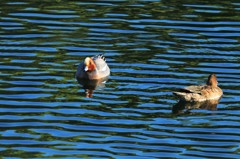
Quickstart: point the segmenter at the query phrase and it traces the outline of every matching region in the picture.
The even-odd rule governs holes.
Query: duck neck
[[[213,87],[217,87],[218,82],[217,81],[216,76],[213,76],[209,77],[209,78],[207,82],[207,85]]]

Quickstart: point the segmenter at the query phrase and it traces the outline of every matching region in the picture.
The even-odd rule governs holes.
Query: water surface
[[[59,0],[51,1],[38,1],[1,0],[0,5],[0,121],[0,153],[2,158],[120,158],[128,159],[175,158],[234,158],[240,158],[240,111],[239,107],[240,99],[240,56],[239,52],[240,44],[240,3],[236,1],[212,1],[196,2],[188,0],[183,2],[171,0],[166,1],[148,0],[130,1],[120,0],[114,1],[104,0],[83,2]],[[219,104],[209,107],[203,106],[198,108],[186,109],[188,107],[175,107],[177,100],[171,92],[188,85],[204,83],[210,73],[217,73],[219,85],[224,90],[224,95]],[[103,52],[111,69],[111,77],[104,85],[93,91],[92,98],[87,98],[85,91],[78,83],[74,76],[78,64],[87,56],[92,56]]]

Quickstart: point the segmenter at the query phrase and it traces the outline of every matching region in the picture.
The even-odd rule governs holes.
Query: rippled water
[[[1,0],[0,5],[0,126],[0,157],[5,158],[128,158],[140,159],[163,158],[240,158],[240,61],[240,1],[201,1],[149,0],[130,1],[122,0],[86,1],[46,0],[42,1],[18,0]],[[207,76],[211,73],[217,73],[219,84],[225,94],[218,105],[188,108],[176,105],[177,101],[171,92],[188,85],[205,83]],[[104,86],[99,86],[93,93],[93,98],[86,98],[85,90],[78,83],[74,76],[78,64],[87,56],[91,56],[104,52],[111,70],[111,76]]]

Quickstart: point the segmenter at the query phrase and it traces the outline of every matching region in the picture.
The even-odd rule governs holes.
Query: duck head
[[[215,74],[213,74],[209,75],[209,76],[206,84],[210,86],[217,87],[218,81],[217,83],[217,78]]]
[[[87,72],[89,71],[90,72],[95,70],[96,68],[96,66],[93,60],[91,59],[93,58],[87,57],[84,62],[85,66],[84,70]]]

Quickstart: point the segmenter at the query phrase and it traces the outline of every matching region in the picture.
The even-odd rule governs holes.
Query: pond
[[[235,159],[240,158],[240,23],[240,3],[236,0],[210,1],[144,0],[118,0],[114,1],[106,0],[78,1],[68,0],[45,0],[41,1],[21,0],[1,0],[0,5],[0,87],[0,153],[2,158],[104,158],[143,159],[166,158],[184,158],[198,159],[202,158]],[[219,103],[212,106],[192,107],[178,105],[178,99],[171,93],[186,86],[202,84],[206,82],[208,75],[213,73],[217,74],[218,84],[223,90],[224,94]],[[83,61],[85,57],[90,57],[103,52],[111,71],[111,75],[107,82],[93,90],[90,99],[84,89],[75,78],[78,64]]]

